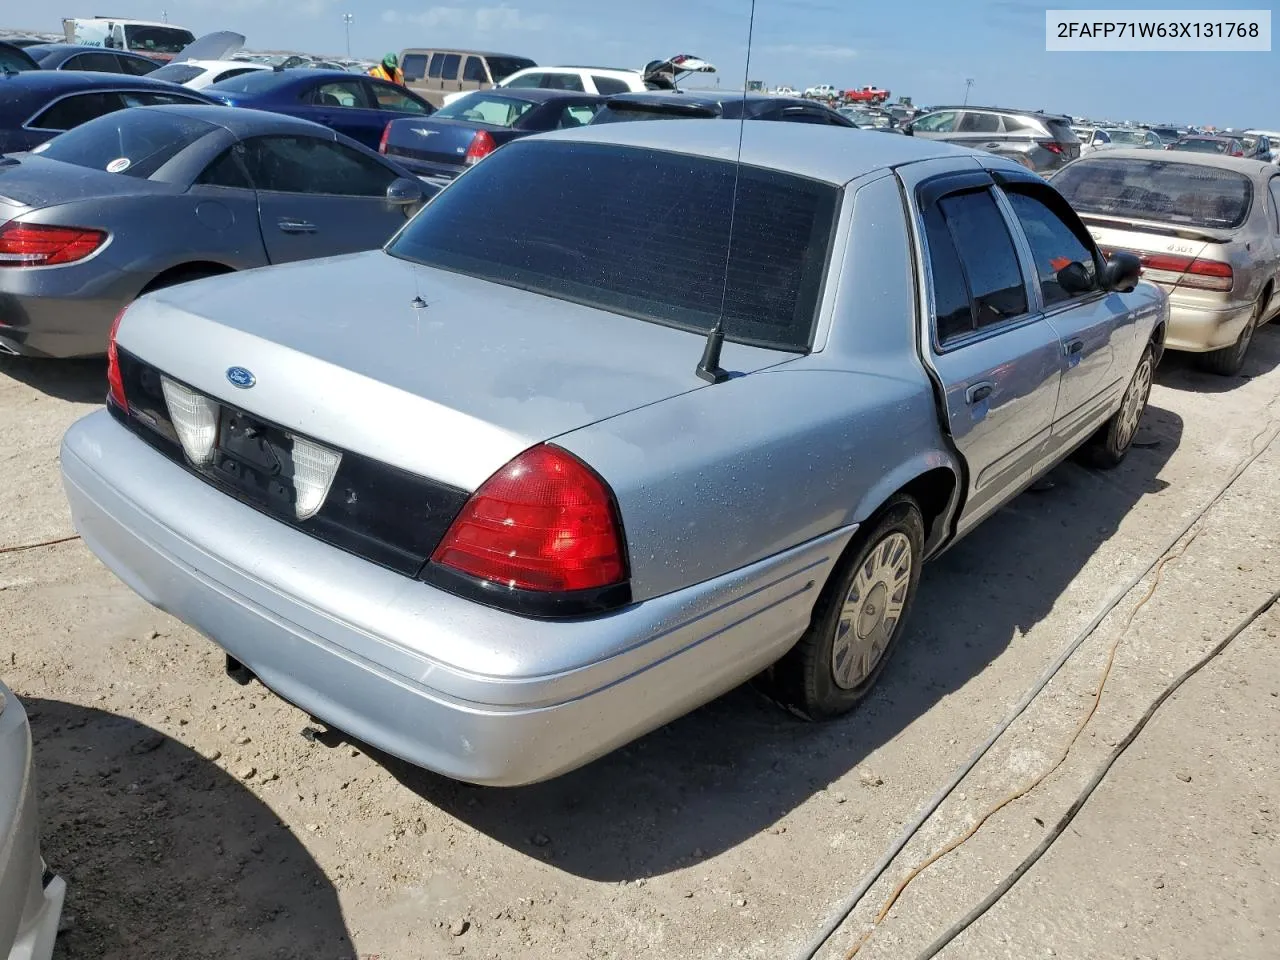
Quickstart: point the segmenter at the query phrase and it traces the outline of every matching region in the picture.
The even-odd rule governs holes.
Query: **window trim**
[[[1044,313],[1039,308],[1038,277],[1033,289],[1028,278],[1020,228],[1016,232],[1009,220],[1009,215],[990,170],[953,170],[929,178],[917,186],[914,225],[922,254],[930,348],[934,356],[942,356],[1044,319]],[[1027,312],[984,327],[974,329],[943,344],[938,334],[935,290],[930,249],[924,221],[925,210],[951,195],[982,191],[990,193],[1003,219],[1013,247],[1028,306]],[[972,312],[973,302],[966,265],[961,257],[960,264]],[[955,244],[958,256],[960,245]]]

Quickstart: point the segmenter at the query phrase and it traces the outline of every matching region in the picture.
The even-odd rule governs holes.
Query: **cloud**
[[[383,22],[390,24],[411,25],[427,29],[445,28],[471,31],[482,34],[505,32],[535,32],[544,29],[550,20],[546,15],[529,15],[516,8],[501,4],[494,7],[469,8],[442,6],[431,7],[421,11],[408,13],[397,10],[387,10],[382,15]],[[327,0],[311,0],[311,2],[327,2]]]
[[[757,50],[771,55],[805,57],[814,59],[835,60],[848,60],[857,58],[860,54],[856,49],[844,46],[826,45],[784,44],[760,46]]]

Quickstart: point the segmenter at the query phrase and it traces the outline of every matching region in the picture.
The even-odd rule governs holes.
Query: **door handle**
[[[1069,367],[1073,367],[1079,364],[1081,360],[1084,348],[1084,341],[1081,339],[1074,339],[1064,344],[1064,350],[1067,357]]]
[[[992,394],[994,390],[994,383],[987,381],[982,381],[973,384],[968,387],[965,394],[966,402],[970,405],[975,405],[988,399]]]
[[[317,232],[317,228],[313,223],[287,218],[283,218],[278,221],[278,226],[281,231],[291,234],[308,234]]]

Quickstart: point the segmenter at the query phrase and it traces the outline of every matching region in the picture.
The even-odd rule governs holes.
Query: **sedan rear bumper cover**
[[[806,629],[816,594],[855,529],[849,526],[731,574],[595,619],[557,623],[529,620],[472,603],[344,553],[234,501],[164,458],[102,411],[79,421],[64,437],[61,468],[76,527],[92,550],[137,593],[211,638],[286,700],[344,731],[400,758],[458,779],[493,785],[516,785],[546,779],[575,768],[729,690],[777,659]]]
[[[1236,342],[1253,312],[1254,303],[1231,303],[1210,307],[1199,301],[1180,299],[1176,290],[1169,294],[1170,314],[1166,343],[1168,349],[1190,352],[1207,352],[1230,346]]]

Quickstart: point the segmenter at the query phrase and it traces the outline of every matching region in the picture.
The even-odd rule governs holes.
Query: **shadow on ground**
[[[1175,351],[1166,352],[1157,373],[1156,381],[1168,388],[1207,393],[1222,393],[1231,391],[1257,377],[1262,376],[1280,366],[1280,317],[1256,331],[1240,374],[1223,376],[1202,371],[1197,364],[1197,355]]]
[[[354,960],[355,952],[343,921],[337,895],[307,851],[263,803],[225,772],[176,741],[130,719],[58,701],[23,698],[32,723],[43,828],[43,851],[48,864],[68,881],[68,895],[55,958],[106,960],[199,960],[235,956],[308,960]]]
[[[1136,446],[1120,469],[1098,473],[1069,462],[1054,472],[1052,489],[1019,497],[925,571],[907,637],[871,699],[852,716],[828,724],[802,724],[744,687],[575,773],[536,786],[506,790],[478,788],[449,781],[382,755],[377,758],[402,782],[425,799],[508,846],[548,860],[567,872],[597,880],[617,881],[662,874],[732,847],[770,826],[822,788],[843,775],[991,663],[1019,635],[1036,625],[1139,499],[1168,486],[1157,475],[1182,439],[1182,421],[1176,414],[1152,406],[1147,412]]]
[[[23,383],[51,397],[77,403],[103,403],[107,392],[105,359],[72,360],[53,360],[6,356],[0,356],[0,376],[6,376]]]

